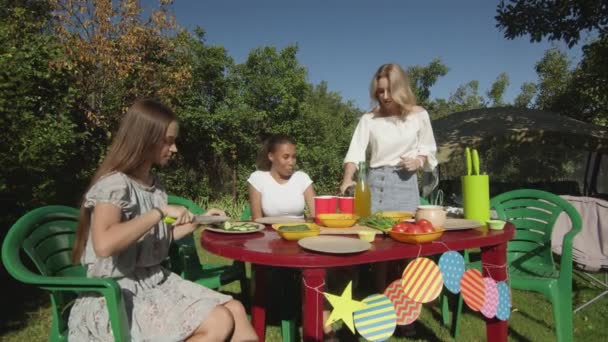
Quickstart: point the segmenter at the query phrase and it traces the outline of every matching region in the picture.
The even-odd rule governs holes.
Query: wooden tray
[[[460,230],[473,229],[485,227],[485,225],[476,220],[464,219],[452,218],[448,218],[445,223],[443,227],[446,231],[455,230]]]

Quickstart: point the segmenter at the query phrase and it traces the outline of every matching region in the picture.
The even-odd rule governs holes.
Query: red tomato
[[[421,228],[422,232],[427,233],[434,232],[435,230],[431,222],[425,219],[422,219],[418,221],[417,224]]]
[[[423,231],[421,227],[419,225],[415,224],[407,223],[408,227],[406,231],[407,233],[414,234],[418,234],[423,233]]]
[[[394,225],[391,229],[392,231],[399,232],[406,232],[407,227],[406,224],[406,223],[401,222],[403,223],[398,223]]]

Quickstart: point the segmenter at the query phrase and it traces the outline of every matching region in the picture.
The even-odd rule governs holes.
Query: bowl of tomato
[[[435,228],[428,220],[422,219],[415,223],[403,222],[398,223],[391,228],[388,232],[391,237],[397,241],[415,244],[430,242],[439,238],[445,230],[441,228]]]

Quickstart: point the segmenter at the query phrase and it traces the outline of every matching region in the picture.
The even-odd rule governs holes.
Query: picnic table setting
[[[421,204],[415,212],[393,211],[370,213],[365,184],[358,184],[353,197],[333,196],[318,196],[314,198],[315,218],[273,217],[262,217],[248,224],[264,225],[265,229],[256,228],[236,230],[218,229],[217,224],[209,226],[201,238],[202,246],[211,252],[230,257],[236,256],[229,251],[230,247],[241,246],[239,260],[248,261],[263,274],[265,266],[282,266],[303,268],[304,304],[303,315],[308,318],[317,317],[321,306],[307,309],[309,302],[319,303],[325,298],[333,308],[326,325],[342,320],[353,334],[358,333],[369,341],[383,341],[392,336],[397,326],[411,324],[419,317],[422,305],[438,298],[443,290],[462,297],[470,309],[478,312],[491,322],[500,321],[505,324],[489,326],[488,335],[500,340],[506,340],[506,323],[511,312],[511,291],[506,278],[505,260],[499,256],[491,261],[485,260],[483,269],[467,268],[468,256],[463,256],[459,243],[471,241],[469,246],[503,245],[497,253],[504,255],[504,243],[513,237],[513,229],[503,220],[490,220],[489,176],[480,174],[478,151],[466,149],[468,175],[463,176],[463,208],[449,208],[434,204]],[[352,280],[341,294],[324,292],[321,288],[325,267],[361,264],[395,259],[408,261],[401,278],[392,280],[383,293],[374,293],[359,301],[352,298]],[[320,340],[320,325],[313,326],[304,320],[304,340]],[[254,325],[261,340],[264,336],[263,307],[256,312],[254,302],[253,317]],[[317,284],[305,275],[314,269],[323,271],[316,275]],[[222,234],[240,234],[227,242]],[[248,223],[234,222],[230,226],[240,226]],[[484,244],[483,239],[498,239]]]

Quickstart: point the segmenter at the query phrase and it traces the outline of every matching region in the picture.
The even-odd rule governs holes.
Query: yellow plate
[[[317,217],[320,221],[323,226],[333,228],[347,228],[352,226],[356,223],[359,218],[359,216],[352,214],[341,214],[327,213],[325,214],[318,214]]]
[[[384,217],[388,217],[401,221],[408,219],[414,218],[415,214],[415,213],[403,211],[383,211],[385,212],[380,212],[377,214]]]
[[[422,243],[430,242],[439,238],[444,233],[444,229],[436,229],[436,231],[431,233],[421,233],[415,234],[409,233],[397,232],[390,230],[388,232],[391,237],[392,238],[398,241],[403,242],[415,244]]]
[[[310,237],[319,235],[320,231],[320,227],[313,223],[288,223],[284,224],[272,224],[272,228],[276,230],[279,235],[283,238],[287,240],[298,240],[306,237]],[[295,226],[298,225],[305,225],[310,229],[307,231],[283,231],[279,230],[279,227],[288,226]]]

